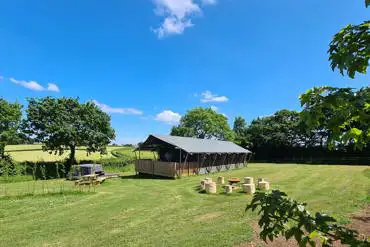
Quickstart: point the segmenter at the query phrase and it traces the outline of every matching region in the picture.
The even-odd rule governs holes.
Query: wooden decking
[[[176,178],[180,176],[188,176],[196,174],[204,174],[223,171],[228,170],[245,167],[247,163],[228,164],[215,166],[211,166],[199,167],[199,162],[185,162],[181,163],[175,162],[166,162],[147,159],[139,159],[135,161],[135,170],[137,174],[147,174],[166,177],[172,178]]]
[[[178,163],[174,162],[164,162],[147,159],[140,159],[135,161],[135,167],[136,173],[148,174],[167,177],[174,178],[178,177],[177,176],[177,167]]]

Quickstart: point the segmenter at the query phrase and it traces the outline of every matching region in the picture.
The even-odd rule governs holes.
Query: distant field
[[[0,246],[148,246],[251,246],[245,244],[255,240],[252,226],[256,225],[256,214],[244,211],[246,204],[251,201],[251,196],[236,192],[228,196],[221,193],[222,189],[218,188],[220,193],[213,195],[201,194],[196,189],[203,176],[192,176],[174,180],[142,178],[132,177],[133,173],[121,173],[122,177],[109,180],[97,188],[94,193],[74,193],[59,195],[42,194],[46,191],[57,191],[62,187],[66,189],[73,189],[73,183],[65,180],[35,181],[0,184]],[[221,175],[227,178],[250,176],[255,178],[262,177],[269,179],[273,188],[281,189],[297,200],[308,202],[308,210],[325,212],[338,218],[341,223],[347,223],[351,213],[359,211],[362,206],[369,205],[370,169],[364,166],[344,166],[277,164],[250,164],[249,167],[225,172],[207,175],[215,180]],[[21,196],[34,190],[39,196]],[[10,197],[2,197],[5,193]]]
[[[127,157],[136,158],[136,157],[139,158],[139,152],[136,152],[136,156],[135,157],[135,153],[133,149],[129,147],[121,147],[117,148],[110,150],[113,151],[113,150],[117,153],[118,153]],[[153,159],[154,157],[154,156],[153,152],[147,151],[141,151],[140,154],[140,158],[143,159]]]
[[[6,146],[6,152],[11,155],[14,160],[19,161],[57,161],[66,159],[70,153],[67,151],[61,156],[42,151],[42,145],[34,144],[36,145],[10,145]],[[76,156],[77,160],[87,160],[85,159],[98,160],[104,158],[108,158],[112,157],[111,151],[118,149],[126,149],[118,146],[108,146],[107,149],[108,154],[102,155],[99,153],[93,153],[88,156],[85,148],[80,146],[76,152]]]

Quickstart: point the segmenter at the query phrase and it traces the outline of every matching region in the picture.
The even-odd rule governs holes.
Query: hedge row
[[[0,159],[0,176],[30,175],[34,177],[34,179],[44,179],[65,178],[66,176],[65,171],[66,161],[41,161],[33,162],[29,161],[21,162],[7,161]],[[106,168],[117,168],[122,169],[126,167],[131,164],[133,164],[134,160],[128,157],[122,157],[118,158],[113,158],[97,160],[81,160],[78,164],[90,164],[88,163],[102,164]]]

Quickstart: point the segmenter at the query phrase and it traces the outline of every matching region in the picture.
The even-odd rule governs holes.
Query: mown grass
[[[123,173],[124,177],[109,180],[95,190],[95,193],[71,194],[57,194],[41,196],[19,196],[20,190],[35,183],[42,188],[41,183],[46,181],[12,183],[6,184],[8,196],[0,200],[0,246],[230,246],[251,241],[253,236],[251,225],[256,219],[256,215],[243,210],[252,197],[241,193],[235,193],[229,196],[223,194],[209,195],[197,192],[198,183],[204,176],[185,177],[177,180],[138,178],[129,173]],[[269,178],[273,188],[280,188],[296,199],[307,202],[309,209],[328,213],[340,219],[341,222],[346,222],[350,213],[358,210],[362,205],[370,203],[369,198],[370,179],[368,178],[369,168],[356,166],[279,165],[272,164],[252,164],[247,168],[209,175],[215,179],[220,175],[227,177],[241,177],[248,176]],[[49,189],[61,185],[57,183],[71,183],[66,181],[52,180]]]
[[[32,145],[7,145],[5,149],[7,154],[11,155],[13,159],[20,162],[25,161],[58,161],[65,160],[69,156],[69,151],[64,152],[63,155],[59,155],[52,153],[42,151],[42,145],[38,144],[34,144]],[[76,155],[76,160],[98,160],[112,157],[111,151],[121,148],[117,146],[107,146],[107,154],[102,155],[99,153],[91,153],[89,156],[86,151],[86,148],[82,147],[77,148]]]

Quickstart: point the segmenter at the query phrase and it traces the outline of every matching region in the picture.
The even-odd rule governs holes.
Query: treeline
[[[362,149],[356,148],[353,141],[348,143],[341,142],[337,142],[335,147],[330,147],[329,138],[331,134],[329,130],[324,128],[311,130],[304,120],[301,112],[286,110],[280,110],[270,116],[260,117],[252,121],[249,126],[242,117],[237,117],[234,122],[234,129],[235,137],[234,141],[238,144],[249,149],[254,152],[253,160],[261,162],[280,162],[328,164],[370,164],[370,152],[369,145],[365,145]]]
[[[181,118],[180,123],[172,128],[171,135],[232,141],[254,152],[252,160],[260,162],[280,162],[330,164],[370,164],[370,88],[366,87],[356,90],[348,88],[341,88],[321,87],[312,89],[301,95],[301,101],[303,108],[302,112],[293,111],[284,109],[276,112],[272,116],[259,117],[248,124],[243,117],[236,117],[232,129],[228,123],[227,117],[209,108],[195,108],[190,110]]]

